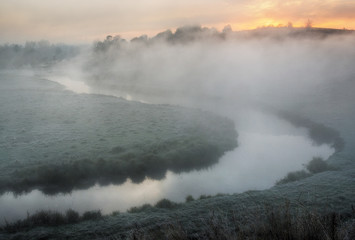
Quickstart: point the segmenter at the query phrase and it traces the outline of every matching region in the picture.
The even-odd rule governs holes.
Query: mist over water
[[[201,195],[214,195],[219,193],[230,194],[243,192],[249,190],[259,190],[266,189],[274,185],[276,181],[284,177],[287,172],[302,169],[303,165],[315,156],[326,158],[335,151],[327,145],[315,146],[307,136],[306,129],[294,127],[289,123],[274,116],[254,111],[244,111],[242,117],[235,116],[236,127],[239,133],[238,139],[240,144],[235,150],[228,152],[220,159],[219,163],[204,170],[178,174],[168,171],[163,181],[148,179],[139,184],[134,184],[129,178],[123,185],[111,185],[101,187],[97,185],[86,190],[75,190],[70,194],[60,194],[53,196],[47,196],[37,190],[25,195],[16,197],[11,192],[0,197],[1,208],[0,215],[8,216],[7,220],[26,217],[26,211],[33,213],[38,210],[45,209],[64,211],[70,208],[83,212],[94,209],[100,209],[106,214],[116,211],[125,211],[129,208],[147,203],[154,204],[162,198],[166,198],[178,202],[183,202],[186,196],[191,195],[196,199]]]

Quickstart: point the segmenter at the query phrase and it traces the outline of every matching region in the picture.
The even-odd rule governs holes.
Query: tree
[[[227,34],[232,32],[232,28],[231,25],[227,25],[223,28],[222,32]]]

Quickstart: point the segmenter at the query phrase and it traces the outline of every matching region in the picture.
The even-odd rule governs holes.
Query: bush
[[[328,163],[321,158],[319,157],[314,157],[306,166],[307,170],[311,173],[313,173],[313,174],[322,172],[327,171],[333,169],[327,164]]]
[[[186,202],[190,202],[196,200],[190,195],[188,195],[185,200]]]
[[[308,177],[312,175],[304,170],[300,170],[302,171],[297,171],[288,173],[287,176],[276,182],[276,185],[283,184],[290,182],[292,182],[300,180]]]
[[[155,206],[155,207],[160,208],[171,209],[176,207],[177,205],[177,203],[175,203],[167,199],[163,199],[158,202],[157,203]]]
[[[145,204],[139,207],[134,207],[130,208],[127,212],[132,213],[137,213],[145,211],[148,209],[152,208],[153,207],[149,204]]]

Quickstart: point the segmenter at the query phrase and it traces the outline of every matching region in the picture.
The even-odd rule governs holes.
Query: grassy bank
[[[60,192],[69,192],[74,189],[85,189],[97,183],[104,185],[112,183],[121,185],[128,177],[137,184],[147,177],[154,179],[163,179],[168,169],[177,173],[206,168],[216,163],[223,153],[237,147],[237,135],[233,122],[225,118],[199,110],[167,105],[153,105],[127,101],[119,98],[97,95],[75,94],[64,90],[58,85],[49,81],[33,77],[7,73],[0,75],[0,101],[5,104],[0,105],[0,194],[10,190],[19,194],[36,188],[48,194],[54,194]]]

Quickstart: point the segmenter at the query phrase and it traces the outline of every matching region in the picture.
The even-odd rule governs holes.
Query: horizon
[[[355,29],[355,3],[347,0],[337,1],[333,0],[317,1],[280,1],[258,0],[247,1],[243,0],[226,0],[222,1],[212,0],[205,1],[199,0],[192,3],[188,1],[177,2],[157,0],[148,1],[142,0],[137,3],[133,3],[125,0],[118,2],[110,0],[85,2],[80,0],[73,3],[67,0],[59,2],[34,0],[5,0],[0,3],[0,30],[2,34],[0,44],[9,43],[22,43],[28,41],[34,41],[47,40],[54,43],[69,43],[73,44],[88,43],[103,39],[106,35],[119,35],[125,39],[131,39],[138,36],[145,35],[151,37],[167,29],[174,31],[179,27],[189,25],[195,25],[222,30],[224,26],[230,25],[234,31],[252,30],[257,28],[271,26],[286,26],[290,22],[296,27],[303,27],[308,20],[312,21],[312,26],[316,28]]]
[[[124,38],[119,34],[113,35],[115,34],[105,34],[100,38],[95,39],[91,41],[85,42],[71,42],[55,41],[51,41],[48,39],[37,39],[33,40],[31,39],[25,40],[21,42],[3,42],[2,43],[0,39],[0,45],[13,45],[11,44],[20,45],[24,45],[27,43],[32,43],[47,42],[50,44],[60,44],[78,46],[82,45],[84,46],[99,42],[101,42],[105,40],[109,37],[113,38],[118,37],[122,40],[130,42],[135,39],[146,36],[148,40],[154,39],[158,35],[167,31],[171,31],[174,35],[177,30],[182,28],[189,27],[198,27],[202,29],[215,30],[219,33],[223,33],[223,29],[217,29],[213,27],[209,27],[200,25],[185,25],[172,29],[170,28],[155,32],[150,35],[147,34],[133,35],[128,38]],[[237,30],[231,29],[231,33],[235,34],[236,33],[249,32],[261,30],[279,29],[296,30],[305,30],[308,28],[305,26],[293,26],[289,27],[286,25],[279,24],[278,26],[271,25],[267,26],[262,26],[251,29]],[[309,28],[317,30],[328,30],[343,31],[352,33],[355,32],[355,29],[338,28],[320,27],[312,26]],[[227,25],[224,27],[228,27],[231,25]]]

